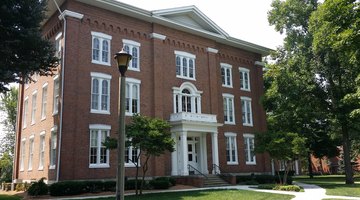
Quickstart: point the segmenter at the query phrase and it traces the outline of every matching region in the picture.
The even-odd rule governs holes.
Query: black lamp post
[[[117,149],[118,163],[117,171],[116,194],[116,200],[124,200],[124,183],[125,165],[124,167],[125,161],[125,87],[125,74],[127,70],[128,66],[129,63],[132,58],[132,56],[123,50],[122,50],[114,55],[114,59],[116,59],[118,66],[119,71],[121,75],[120,102],[119,124],[119,128],[118,132],[119,134],[117,144]]]

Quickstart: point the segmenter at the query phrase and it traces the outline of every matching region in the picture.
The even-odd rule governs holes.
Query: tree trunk
[[[138,195],[138,181],[139,167],[138,163],[136,164],[134,163],[136,167],[136,172],[135,183],[135,187],[136,195]]]
[[[143,166],[143,171],[141,184],[140,191],[140,195],[142,195],[143,188],[145,179],[145,175],[148,169],[148,161],[150,157],[151,156],[147,156]]]
[[[311,154],[312,153],[308,152],[308,170],[310,179],[313,179],[313,172],[312,167]]]
[[[277,173],[279,180],[279,184],[282,185],[283,184],[282,181],[280,173],[281,166],[281,162],[282,161],[278,160],[278,169]]]
[[[343,125],[342,128],[342,132],[343,154],[344,164],[346,179],[346,184],[354,184],[353,173],[353,168],[352,170],[350,151],[351,147],[347,125]]]

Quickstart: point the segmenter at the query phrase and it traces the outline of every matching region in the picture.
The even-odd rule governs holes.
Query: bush
[[[256,174],[255,179],[259,184],[264,184],[275,183],[275,181],[276,177],[272,175],[257,175]]]
[[[298,186],[296,185],[277,185],[272,189],[275,190],[290,191],[294,191],[298,192],[302,189]]]
[[[135,188],[136,179],[131,179],[133,180],[127,180],[125,183],[125,190],[134,190]],[[139,190],[141,186],[141,180],[137,180],[137,185]],[[146,182],[145,180],[144,186],[146,187]]]
[[[31,183],[17,183],[15,187],[15,190],[18,191],[27,191],[31,185]]]
[[[116,181],[107,181],[103,182],[103,189],[104,191],[108,191],[115,192],[116,190]]]
[[[287,176],[287,177],[286,183],[283,184],[292,185],[293,179],[291,176]],[[278,175],[275,180],[277,184],[280,184],[280,181]],[[280,176],[281,180],[282,182],[283,180],[283,176]]]
[[[49,186],[50,195],[55,196],[76,195],[81,194],[85,192],[86,192],[86,184],[85,182],[69,181],[64,181],[62,182],[58,182],[53,184]]]
[[[244,175],[240,176],[236,176],[236,181],[237,185],[239,183],[245,183],[245,182],[253,180],[253,176],[249,175]]]
[[[245,184],[248,185],[258,185],[259,183],[255,180],[248,180],[250,181],[246,181]]]
[[[154,189],[168,189],[171,185],[170,181],[165,179],[154,179],[156,180],[152,180],[151,179],[150,184]]]
[[[28,189],[27,191],[30,196],[33,196],[44,195],[48,194],[48,190],[49,190],[47,185],[44,182],[44,178],[41,178],[39,181],[32,184],[31,185]]]
[[[273,189],[275,186],[275,184],[260,184],[262,185],[258,185],[258,189],[262,189],[273,190]]]

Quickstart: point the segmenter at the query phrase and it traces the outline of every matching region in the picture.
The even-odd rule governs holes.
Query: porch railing
[[[194,169],[192,170],[197,172],[197,174],[201,175],[207,179],[208,177],[204,174],[194,167],[192,165],[188,164],[188,169],[190,173],[191,169]]]

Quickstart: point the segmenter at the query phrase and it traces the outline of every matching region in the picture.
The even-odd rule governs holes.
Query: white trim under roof
[[[229,36],[229,35],[206,16],[195,6],[189,6],[159,10],[152,11],[148,11],[125,3],[114,0],[75,0],[80,2],[110,11],[128,16],[148,22],[162,25],[171,28],[189,33],[213,40],[219,43],[231,46],[260,54],[263,56],[269,55],[271,49]],[[189,24],[184,24],[167,17],[165,16],[185,15],[204,27],[204,29],[195,28]],[[51,9],[47,13],[48,18],[57,11],[53,1],[48,1],[48,8]],[[60,7],[64,2],[64,0],[56,0]]]

